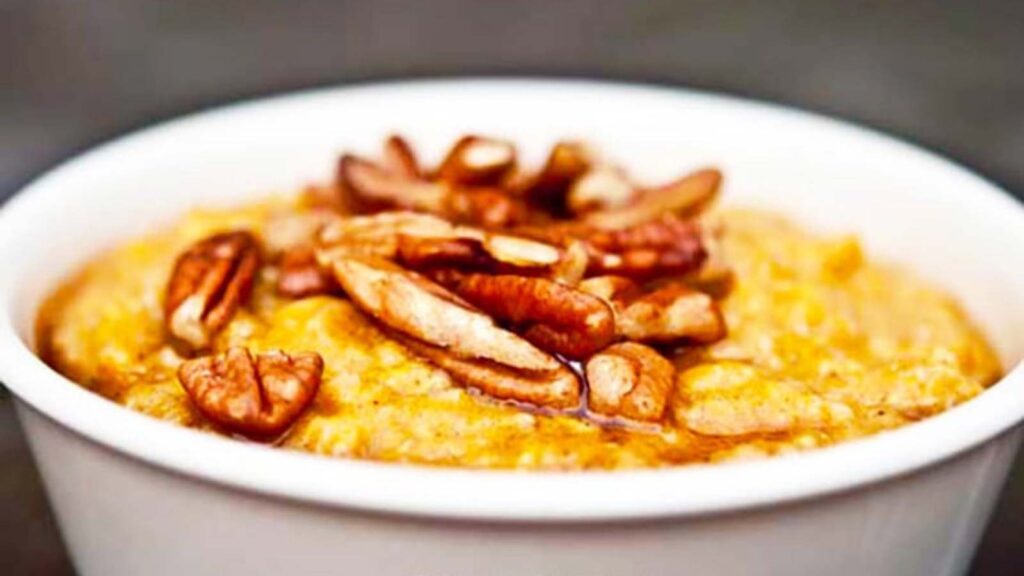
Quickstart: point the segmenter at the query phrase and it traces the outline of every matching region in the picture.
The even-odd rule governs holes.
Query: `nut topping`
[[[558,214],[565,213],[567,196],[574,181],[585,173],[594,163],[594,155],[583,143],[567,141],[557,143],[552,149],[543,167],[536,175],[526,180],[522,187],[522,194],[528,201]]]
[[[348,196],[352,205],[363,211],[373,211],[383,209],[405,209],[433,213],[441,213],[445,206],[448,190],[444,185],[406,177],[392,172],[373,162],[349,154],[342,156],[338,166],[338,180],[341,187]]]
[[[516,151],[512,144],[506,141],[476,136],[466,136],[456,142],[438,169],[437,174],[441,180],[457,186],[484,186],[497,184],[514,168],[516,161]]]
[[[582,291],[597,297],[605,301],[617,305],[635,298],[641,294],[641,288],[637,283],[625,277],[610,275],[589,278],[580,282],[577,288]]]
[[[352,254],[370,255],[393,260],[418,270],[430,267],[456,265],[474,268],[507,268],[540,272],[550,269],[551,274],[572,274],[571,266],[581,265],[568,260],[572,258],[553,246],[540,242],[466,226],[455,226],[444,220],[433,216],[408,212],[384,212],[371,216],[362,216],[346,218],[324,228],[320,235],[319,259],[328,262],[338,255]]]
[[[605,210],[619,208],[625,206],[636,197],[638,191],[621,170],[611,166],[599,166],[587,172],[574,181],[568,193],[567,204],[569,211],[575,214],[580,214],[595,210]]]
[[[403,137],[396,135],[392,135],[384,142],[383,157],[383,162],[385,169],[404,178],[413,179],[420,179],[423,174],[411,145]]]
[[[407,271],[388,261],[367,257],[339,257],[333,263],[336,279],[357,306],[389,328],[401,333],[442,348],[448,349],[460,357],[485,359],[510,367],[528,371],[542,372],[556,369],[559,365],[556,360],[514,334],[496,326],[490,317],[472,308],[456,296],[418,274]]]
[[[704,169],[661,187],[642,189],[631,182],[624,171],[603,161],[580,142],[557,142],[540,170],[530,175],[518,169],[516,148],[505,140],[467,135],[456,142],[436,169],[422,167],[408,141],[393,135],[385,141],[380,163],[350,155],[340,158],[337,184],[345,204],[365,215],[332,215],[320,229],[312,250],[306,242],[289,243],[280,260],[279,294],[300,297],[340,289],[362,310],[408,346],[462,382],[495,397],[557,408],[577,406],[581,383],[563,361],[582,361],[592,380],[591,409],[602,414],[651,421],[660,420],[674,378],[671,364],[646,345],[706,344],[725,336],[725,324],[713,298],[694,286],[722,295],[728,288],[729,270],[706,265],[714,248],[714,233],[703,230],[693,218],[715,198],[722,178],[718,170]]]
[[[280,351],[274,351],[258,354],[255,359],[245,347],[232,347],[222,354],[202,357],[184,362],[178,370],[178,378],[197,408],[206,418],[230,431],[256,439],[270,439],[282,433],[294,422],[313,399],[320,385],[323,369],[323,360],[316,352],[304,352],[290,355]]]
[[[644,294],[639,285],[626,278],[613,276],[602,276],[585,280],[578,285],[580,290],[600,298],[611,306],[615,313],[617,337],[635,341],[665,344],[673,344],[685,341],[708,344],[725,337],[726,326],[716,303],[708,294],[696,290],[682,283],[669,284]]]
[[[212,236],[198,242],[178,257],[168,284],[164,303],[165,321],[169,333],[197,350],[207,347],[215,334],[228,323],[238,308],[248,300],[260,260],[259,248],[256,240],[249,232],[235,231]]]
[[[674,385],[675,371],[671,363],[654,350],[644,345],[631,342],[624,342],[609,347],[592,357],[586,364],[585,370],[589,386],[588,405],[592,411],[608,416],[619,416],[642,421],[657,421],[661,419]]]
[[[473,269],[485,268],[493,265],[495,261],[483,248],[479,241],[467,238],[430,238],[400,235],[398,239],[395,260],[407,267],[416,270],[421,270],[439,267],[465,267]]]
[[[447,197],[444,212],[453,222],[479,225],[484,228],[502,228],[523,223],[528,219],[528,210],[524,202],[497,188],[459,188],[451,191]]]
[[[583,219],[586,224],[600,229],[619,229],[638,225],[658,218],[666,214],[674,214],[681,217],[693,216],[711,202],[717,194],[722,178],[721,173],[714,169],[705,169],[693,173],[667,185],[644,191],[636,201],[622,208],[592,212]]]
[[[682,274],[697,269],[707,257],[699,226],[694,223],[671,216],[663,217],[621,229],[593,231],[585,238],[591,250],[591,260],[588,272],[594,274],[613,274],[639,279],[647,279],[661,276]]]
[[[332,275],[322,269],[316,258],[315,251],[308,247],[297,247],[288,250],[281,256],[279,274],[275,288],[280,295],[291,298],[304,298],[317,295],[328,294],[337,290],[337,285]]]
[[[410,339],[402,339],[407,347],[447,372],[456,380],[496,398],[521,402],[554,409],[570,409],[578,406],[580,399],[580,382],[572,371],[557,363],[554,369],[540,372],[525,372],[484,360],[473,360],[460,357],[449,350]]]
[[[725,324],[717,305],[710,296],[681,284],[671,284],[633,300],[623,307],[617,317],[617,328],[622,336],[631,340],[656,343],[673,343],[685,340],[700,343],[711,343],[724,337],[726,330]]]
[[[615,336],[614,316],[608,305],[598,298],[547,279],[512,275],[460,274],[446,274],[444,280],[455,293],[500,321],[508,322],[519,330],[526,339],[543,349],[570,359],[584,359],[609,344]]]

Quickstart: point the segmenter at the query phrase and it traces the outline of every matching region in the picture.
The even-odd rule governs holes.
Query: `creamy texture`
[[[568,469],[646,467],[769,455],[820,446],[894,428],[943,411],[978,394],[1002,373],[994,353],[949,297],[904,272],[866,262],[855,238],[819,239],[780,218],[759,212],[730,211],[710,216],[721,229],[719,255],[735,272],[735,287],[721,303],[730,334],[710,347],[685,350],[674,360],[679,368],[666,422],[661,427],[592,422],[574,415],[548,414],[496,402],[465,388],[385,335],[345,299],[321,296],[298,300],[280,299],[273,291],[275,268],[263,269],[249,308],[240,310],[215,342],[215,352],[240,344],[255,350],[318,351],[325,361],[324,379],[312,407],[278,441],[279,446],[336,456],[475,467]],[[173,228],[126,245],[98,258],[50,299],[39,317],[39,349],[45,360],[69,378],[129,408],[186,426],[217,432],[198,414],[175,376],[182,357],[166,342],[161,301],[174,259],[193,242],[217,231],[244,228],[266,235],[269,223],[303,208],[283,199],[231,210],[194,212]]]

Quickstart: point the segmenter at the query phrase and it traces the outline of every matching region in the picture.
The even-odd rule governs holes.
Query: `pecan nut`
[[[726,326],[719,308],[712,296],[679,282],[668,284],[644,294],[638,284],[627,278],[615,276],[600,276],[584,280],[578,285],[578,289],[601,299],[610,305],[615,313],[616,333],[619,338],[648,343],[671,344],[688,341],[707,345],[722,338],[726,335]]]
[[[670,284],[628,302],[617,314],[616,325],[620,335],[628,339],[643,342],[670,344],[685,341],[707,344],[722,339],[726,333],[726,326],[720,310],[711,296],[682,284]]]
[[[388,261],[370,257],[350,257],[339,257],[333,261],[333,271],[340,285],[359,308],[386,326],[400,333],[451,351],[460,357],[485,359],[514,368],[531,371],[549,371],[558,367],[557,361],[518,336],[495,325],[490,317],[477,311],[449,291],[419,275],[405,270]]]
[[[546,226],[519,226],[507,233],[565,249],[573,242],[582,242],[587,254],[586,276],[612,275],[627,276],[640,280],[650,280],[658,277],[688,274],[698,269],[708,256],[702,229],[698,223],[681,219],[671,215],[663,215],[658,218],[618,229],[603,229],[576,222],[561,222]]]
[[[479,241],[467,238],[434,238],[400,235],[397,240],[397,246],[394,259],[402,265],[415,270],[425,270],[451,267],[477,269],[492,267],[496,262],[483,248]]]
[[[516,152],[514,146],[507,141],[470,135],[462,138],[457,141],[442,162],[437,171],[437,176],[442,180],[456,186],[485,186],[498,184],[516,165]]]
[[[383,147],[383,162],[385,169],[404,178],[413,179],[419,179],[424,175],[412,146],[402,137],[398,135],[391,135],[386,140]]]
[[[498,188],[457,188],[450,191],[446,199],[444,215],[453,222],[477,225],[486,228],[502,228],[524,223],[530,216],[525,202]]]
[[[616,209],[627,205],[637,196],[638,190],[620,169],[605,165],[596,167],[588,171],[573,182],[569,190],[566,201],[569,211],[574,214],[582,214],[590,211]]]
[[[323,361],[319,354],[312,352],[289,354],[279,351],[260,353],[254,358],[245,347],[232,347],[222,354],[202,357],[184,362],[178,369],[179,381],[199,411],[208,419],[229,431],[257,439],[273,438],[286,430],[312,401],[320,385],[323,371]]]
[[[213,235],[198,242],[179,256],[168,283],[164,303],[165,322],[169,332],[178,339],[197,349],[207,347],[215,333],[227,324],[240,306],[248,301],[261,258],[257,239],[250,233],[243,230]]]
[[[315,252],[312,248],[301,246],[284,251],[279,264],[279,273],[276,284],[277,293],[282,296],[290,298],[303,298],[332,293],[338,290],[337,284],[332,275],[321,267],[317,260]]]
[[[491,275],[475,273],[463,274],[449,273],[442,279],[453,292],[498,320],[509,323],[529,341],[542,349],[570,359],[583,359],[608,345],[615,336],[614,315],[608,305],[598,298],[548,279],[513,275]]]
[[[525,180],[520,187],[520,194],[533,204],[544,208],[558,216],[566,212],[567,195],[574,181],[588,171],[594,163],[594,153],[581,143],[569,141],[555,143],[541,170],[532,177]]]
[[[699,268],[707,256],[700,228],[695,222],[682,220],[673,216],[665,216],[622,229],[593,231],[585,237],[591,252],[591,259],[587,274],[596,275],[611,274],[625,276],[642,280],[661,276],[685,274]]]
[[[661,420],[674,385],[675,370],[671,363],[654,350],[644,345],[631,342],[625,342],[610,346],[594,356],[586,363],[585,372],[589,386],[588,406],[591,411],[607,416],[619,416],[636,420],[653,422]]]
[[[609,303],[614,304],[615,309],[623,303],[642,295],[641,287],[634,281],[626,277],[611,275],[604,275],[585,279],[578,284],[577,289],[597,297]]]
[[[715,169],[703,169],[661,187],[643,191],[635,201],[621,208],[591,212],[584,217],[584,221],[587,225],[603,229],[620,229],[645,223],[666,214],[674,214],[681,217],[691,217],[705,208],[717,195],[722,179],[721,173]]]
[[[382,210],[401,209],[432,213],[440,213],[444,211],[449,191],[448,187],[443,184],[408,177],[391,171],[369,160],[345,153],[338,163],[337,178],[338,184],[345,196],[345,204],[353,207],[361,212],[371,212]]]
[[[450,374],[455,380],[495,398],[526,403],[553,409],[571,409],[580,405],[581,385],[575,374],[563,365],[557,364],[553,369],[539,372],[532,372],[514,369],[489,361],[463,358],[446,349],[407,338],[402,340],[411,350]]]
[[[456,226],[438,217],[408,212],[384,212],[370,216],[360,216],[343,219],[324,228],[320,234],[318,258],[325,263],[345,254],[368,255],[397,261],[416,269],[457,265],[461,267],[528,270],[538,275],[548,270],[553,274],[571,274],[569,255],[550,245],[536,241],[500,233],[489,232],[469,226]]]

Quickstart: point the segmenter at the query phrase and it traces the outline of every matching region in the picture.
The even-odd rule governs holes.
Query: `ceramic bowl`
[[[785,108],[685,90],[577,81],[466,80],[396,83],[311,91],[239,104],[174,120],[113,141],[66,162],[25,187],[0,213],[0,378],[9,387],[75,566],[83,576],[280,574],[475,575],[719,574],[939,575],[962,573],[970,560],[1018,447],[1024,397],[1024,209],[996,186],[943,158],[866,129]],[[726,173],[725,202],[775,209],[820,232],[858,233],[873,258],[905,264],[954,293],[993,341],[1009,373],[976,399],[920,423],[833,447],[768,460],[608,473],[537,473],[460,470],[337,459],[267,448],[180,428],[125,409],[72,383],[43,364],[33,353],[34,322],[41,300],[75,269],[106,248],[170,222],[194,206],[224,205],[330,178],[336,156],[342,149],[374,150],[384,134],[398,129],[435,159],[453,138],[467,132],[502,135],[516,141],[528,159],[539,160],[553,141],[566,135],[588,139],[643,180],[659,181],[709,163]]]

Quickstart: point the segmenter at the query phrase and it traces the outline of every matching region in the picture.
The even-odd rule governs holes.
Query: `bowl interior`
[[[331,179],[337,154],[344,149],[375,153],[384,134],[397,131],[407,135],[432,162],[456,136],[469,132],[499,135],[515,141],[527,162],[539,162],[555,139],[573,137],[592,141],[603,153],[627,166],[640,181],[658,183],[704,165],[718,165],[727,176],[723,199],[730,204],[756,205],[782,212],[819,231],[859,234],[872,258],[902,263],[953,292],[993,341],[1008,369],[1024,357],[1024,210],[989,183],[940,158],[872,132],[822,118],[767,105],[682,91],[575,82],[472,81],[400,84],[320,91],[238,105],[186,118],[112,142],[62,166],[32,184],[0,214],[0,237],[4,269],[0,282],[0,324],[9,319],[22,343],[32,343],[34,318],[41,300],[69,273],[107,247],[169,223],[193,206],[227,205],[267,194],[294,191],[306,183]],[[27,360],[9,351],[4,363],[23,365]],[[19,384],[7,373],[8,382],[20,396]]]

